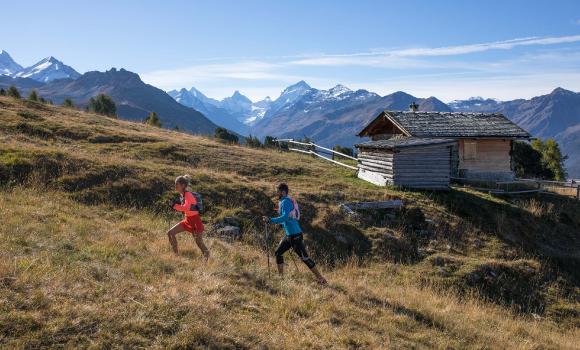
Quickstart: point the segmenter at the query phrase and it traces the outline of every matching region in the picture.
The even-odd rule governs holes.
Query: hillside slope
[[[101,93],[111,96],[117,105],[117,113],[120,118],[128,120],[141,121],[152,111],[156,112],[165,128],[171,128],[178,127],[183,130],[196,134],[213,134],[217,126],[197,110],[181,105],[163,91],[151,85],[144,83],[137,74],[123,69],[118,70],[114,68],[105,72],[94,71],[85,73],[76,79],[63,79],[51,81],[45,84],[29,79],[4,77],[0,82],[0,87],[14,85],[18,88],[23,96],[27,95],[31,89],[36,89],[39,95],[52,101],[56,104],[61,104],[66,98],[70,98],[76,106],[85,107],[88,103],[89,99]]]
[[[349,172],[301,155],[224,145],[214,140],[42,104],[0,97],[0,212],[3,222],[0,232],[0,348],[70,347],[75,348],[329,348],[575,348],[578,337],[578,282],[580,203],[555,197],[510,198],[502,199],[459,188],[448,193],[408,192],[392,188],[380,189],[357,179]],[[273,186],[287,180],[302,205],[308,245],[331,283],[327,289],[318,287],[300,264],[297,270],[289,260],[287,279],[268,278],[266,257],[261,249],[263,228],[257,220],[260,215],[274,213]],[[243,240],[231,243],[208,237],[212,257],[207,267],[187,235],[179,237],[182,253],[178,256],[171,255],[164,231],[180,218],[164,206],[176,174],[194,174],[194,188],[203,194],[207,212],[203,217],[208,228],[226,216],[235,216],[242,223]],[[390,199],[403,198],[406,210],[393,214],[363,215],[360,221],[349,220],[336,208],[341,201]]]

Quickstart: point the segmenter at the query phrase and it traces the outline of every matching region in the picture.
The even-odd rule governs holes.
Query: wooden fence
[[[284,144],[287,145],[287,150],[297,152],[308,154],[347,168],[354,170],[358,170],[358,167],[343,163],[336,160],[335,158],[343,157],[343,158],[352,160],[357,161],[357,158],[353,157],[337,151],[309,142],[308,143],[296,141],[292,139],[275,139],[274,142],[277,142],[280,146]],[[330,158],[323,155],[330,155]]]

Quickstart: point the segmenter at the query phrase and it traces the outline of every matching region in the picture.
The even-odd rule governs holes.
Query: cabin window
[[[473,141],[465,141],[463,145],[463,159],[466,160],[476,160],[477,158],[477,142]]]

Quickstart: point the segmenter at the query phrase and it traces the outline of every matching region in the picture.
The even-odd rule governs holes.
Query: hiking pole
[[[299,273],[299,269],[297,264],[293,255],[291,254],[290,256],[293,262],[297,273]]]
[[[268,230],[268,224],[269,223],[265,222],[265,245],[267,256],[268,275],[268,279],[270,279],[271,275],[270,268],[270,257],[268,243],[269,239]]]

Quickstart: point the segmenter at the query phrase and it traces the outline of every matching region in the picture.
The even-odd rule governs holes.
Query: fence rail
[[[358,159],[352,156],[321,146],[311,142],[308,143],[296,141],[292,139],[275,139],[274,142],[276,142],[280,145],[284,143],[288,144],[288,150],[312,155],[341,166],[354,170],[358,170],[358,167],[346,164],[333,159],[335,155],[344,158],[354,160]],[[319,153],[331,154],[332,158],[326,157]],[[289,146],[292,145],[303,146],[305,149],[298,148]]]

